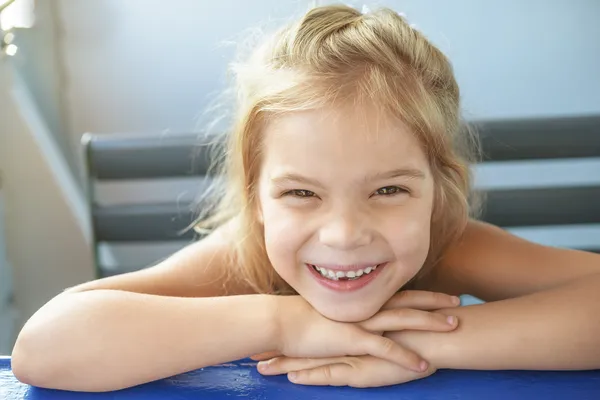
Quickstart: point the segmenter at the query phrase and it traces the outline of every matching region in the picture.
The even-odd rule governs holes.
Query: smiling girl
[[[461,120],[459,90],[448,59],[400,16],[387,8],[365,13],[346,6],[317,7],[261,44],[246,62],[235,66],[238,100],[235,123],[229,134],[223,170],[226,186],[214,214],[198,223],[199,229],[211,229],[211,234],[149,269],[90,282],[64,291],[41,308],[23,327],[13,352],[12,369],[19,380],[36,386],[85,391],[115,390],[211,365],[262,353],[259,369],[264,374],[289,373],[290,379],[301,384],[375,386],[399,383],[428,376],[438,368],[500,369],[581,369],[600,368],[600,256],[591,253],[546,247],[523,240],[491,225],[470,218],[470,165],[475,159]],[[457,295],[472,294],[488,302],[479,306],[458,307]]]

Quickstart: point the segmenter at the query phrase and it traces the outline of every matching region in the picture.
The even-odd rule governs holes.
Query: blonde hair
[[[405,123],[418,138],[430,164],[435,183],[435,194],[431,222],[431,244],[425,264],[413,281],[427,273],[440,259],[447,247],[460,236],[469,218],[471,185],[470,163],[475,161],[477,142],[461,119],[459,90],[449,60],[419,32],[411,27],[404,18],[391,9],[383,8],[364,14],[349,6],[337,5],[313,8],[297,21],[282,28],[255,50],[246,62],[232,65],[236,80],[237,107],[233,129],[227,139],[221,158],[216,161],[225,182],[209,215],[203,215],[196,226],[197,230],[212,229],[228,222],[235,223],[234,233],[238,235],[235,251],[235,275],[259,293],[294,293],[288,284],[279,277],[270,264],[265,250],[263,229],[258,217],[257,184],[261,165],[262,129],[267,121],[285,113],[316,108],[351,101],[355,104],[374,103]]]

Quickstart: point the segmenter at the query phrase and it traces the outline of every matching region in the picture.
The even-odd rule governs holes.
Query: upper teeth
[[[346,277],[347,278],[356,278],[361,276],[364,274],[368,274],[375,270],[379,266],[376,265],[362,269],[346,271],[338,271],[330,270],[325,268],[312,265],[315,269],[321,273],[325,277],[335,280]]]

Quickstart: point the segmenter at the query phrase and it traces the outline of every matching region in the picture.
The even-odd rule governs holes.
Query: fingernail
[[[460,305],[460,298],[456,296],[453,296],[452,299],[453,304],[458,305]]]
[[[260,371],[266,371],[268,368],[268,363],[266,362],[259,362],[257,366]]]
[[[288,379],[293,382],[295,382],[297,378],[297,373],[295,372],[289,372],[288,375]]]
[[[428,368],[428,363],[425,361],[421,361],[421,363],[419,365],[419,372],[425,372]]]
[[[456,321],[456,318],[452,316],[448,316],[447,319],[447,323],[451,325],[454,325]]]

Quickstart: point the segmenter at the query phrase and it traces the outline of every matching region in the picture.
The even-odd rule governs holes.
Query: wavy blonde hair
[[[285,26],[256,48],[247,61],[233,65],[237,106],[234,123],[220,158],[216,160],[224,184],[218,192],[209,215],[202,215],[196,226],[196,231],[210,230],[229,222],[236,225],[231,233],[238,236],[235,241],[235,275],[259,293],[292,294],[294,290],[273,270],[266,253],[263,228],[258,218],[257,184],[261,165],[262,143],[262,129],[267,121],[285,113],[350,102],[356,105],[372,103],[404,122],[418,138],[430,164],[435,184],[435,194],[431,222],[431,244],[425,264],[412,282],[427,273],[439,261],[445,250],[464,230],[470,214],[471,177],[469,164],[475,161],[477,142],[461,119],[459,89],[449,60],[419,32],[411,27],[404,18],[391,9],[383,8],[364,14],[348,6],[338,5],[313,8],[298,20]]]

